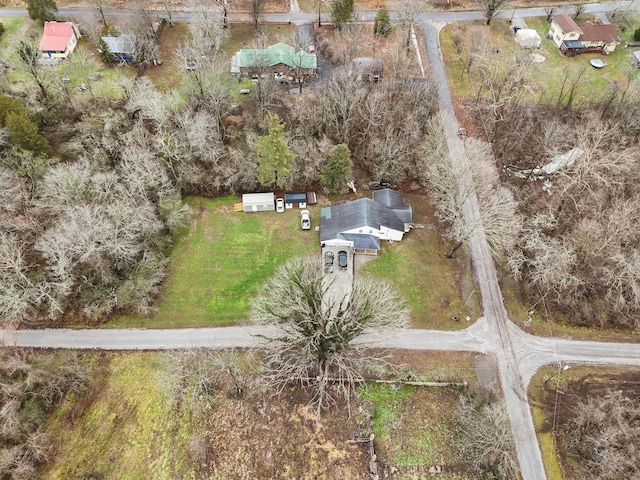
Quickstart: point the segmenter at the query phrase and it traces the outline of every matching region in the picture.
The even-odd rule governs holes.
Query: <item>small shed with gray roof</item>
[[[135,60],[135,51],[136,39],[134,35],[124,34],[118,37],[101,37],[110,52],[113,56],[115,60],[125,62],[131,62]]]

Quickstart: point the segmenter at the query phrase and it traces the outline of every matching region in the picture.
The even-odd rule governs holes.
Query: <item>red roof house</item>
[[[77,27],[72,22],[58,22],[52,21],[50,22],[45,22],[43,34],[39,47],[42,56],[50,58],[67,58],[70,53],[74,50],[80,37]]]
[[[581,26],[582,34],[579,39],[586,46],[601,46],[604,48],[608,46],[610,50],[606,53],[612,52],[617,44],[617,28],[615,24],[594,24],[590,22],[587,22]]]
[[[618,43],[617,38],[617,27],[613,24],[595,24],[588,22],[580,27],[567,14],[559,14],[554,16],[549,32],[550,36],[563,53],[572,56],[580,53],[597,52],[608,54],[613,52]]]

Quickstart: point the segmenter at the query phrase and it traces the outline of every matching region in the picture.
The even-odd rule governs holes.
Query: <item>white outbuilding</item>
[[[515,35],[515,39],[519,46],[523,48],[531,49],[535,48],[539,48],[541,44],[541,38],[536,30],[527,28],[518,30]]]
[[[242,194],[242,204],[244,212],[248,212],[275,211],[275,197],[273,191],[268,193],[258,193]]]

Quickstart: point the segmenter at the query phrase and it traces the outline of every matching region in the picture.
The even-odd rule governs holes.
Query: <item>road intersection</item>
[[[640,365],[640,344],[592,342],[538,337],[526,333],[509,320],[503,302],[495,266],[479,218],[477,199],[472,194],[464,202],[465,220],[471,225],[476,225],[468,241],[476,279],[483,302],[484,316],[468,328],[457,332],[418,330],[400,331],[395,335],[379,340],[370,335],[362,341],[377,340],[376,346],[388,348],[423,350],[472,351],[491,355],[496,362],[513,432],[523,480],[538,480],[546,478],[544,467],[527,398],[527,389],[535,372],[544,365],[574,363]],[[128,329],[101,329],[81,330],[59,329],[0,331],[2,345],[47,348],[123,350],[155,350],[198,347],[217,348],[248,347],[258,343],[265,329],[253,327],[226,327],[220,328],[160,330]],[[439,46],[439,31],[446,24],[455,21],[470,21],[484,18],[482,12],[423,12],[417,20],[424,34],[432,76],[438,86],[438,96],[447,145],[452,162],[468,162],[463,142],[457,136],[457,123]],[[293,11],[285,14],[265,14],[260,17],[263,22],[313,23],[318,14]],[[631,7],[631,1],[585,5],[585,13],[602,13],[616,9],[623,10]],[[546,16],[545,8],[527,8],[500,12],[497,17],[507,18],[515,14],[520,17]],[[189,12],[172,12],[173,21],[198,22],[197,15]],[[26,16],[25,9],[0,9],[0,16]],[[60,8],[60,16],[75,17],[80,15],[81,9],[73,7]],[[108,18],[125,18],[130,12],[109,9],[106,13]],[[250,21],[249,14],[230,14],[229,22]],[[358,21],[372,21],[377,12],[358,12]],[[329,22],[328,16],[323,15],[323,22]]]

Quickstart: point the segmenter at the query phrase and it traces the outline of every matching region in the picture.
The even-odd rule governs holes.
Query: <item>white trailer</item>
[[[268,193],[257,193],[243,194],[242,199],[243,211],[246,212],[275,211],[275,197],[273,192]]]

